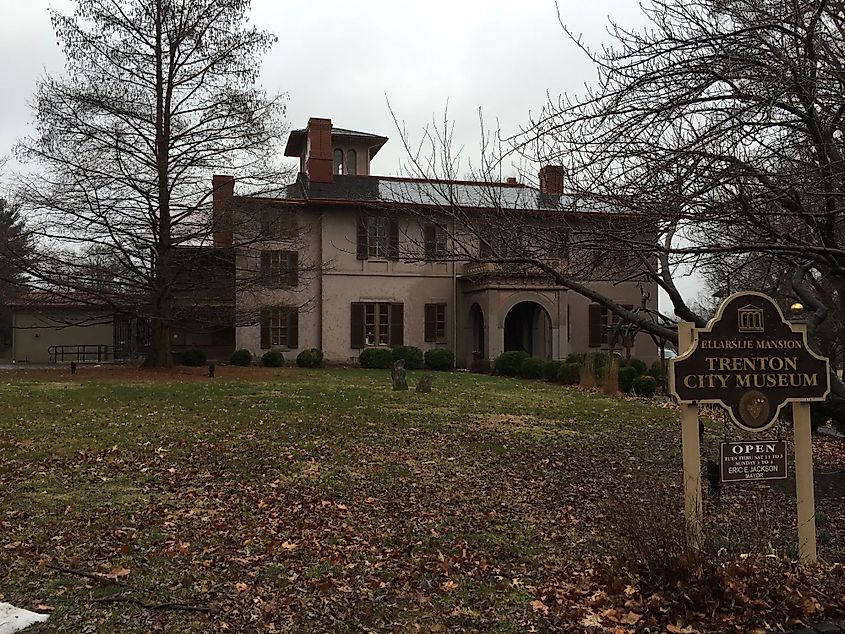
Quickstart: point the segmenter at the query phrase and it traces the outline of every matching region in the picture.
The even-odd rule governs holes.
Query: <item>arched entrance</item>
[[[551,319],[547,312],[540,304],[530,301],[523,301],[513,306],[507,314],[504,323],[504,351],[524,351],[537,358],[552,358],[552,326]]]

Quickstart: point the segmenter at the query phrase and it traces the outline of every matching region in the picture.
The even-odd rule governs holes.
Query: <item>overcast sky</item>
[[[469,160],[478,155],[479,139],[478,109],[482,108],[487,126],[499,126],[504,134],[512,134],[546,103],[547,94],[578,93],[596,77],[595,69],[562,32],[557,15],[594,48],[610,42],[606,29],[609,18],[629,27],[645,23],[636,0],[560,0],[557,6],[552,0],[431,0],[424,3],[392,0],[285,2],[279,0],[253,0],[253,18],[257,25],[276,34],[280,40],[264,60],[261,82],[268,91],[288,93],[288,123],[291,128],[303,128],[309,116],[329,117],[336,126],[381,134],[391,138],[373,163],[373,174],[398,175],[405,156],[387,105],[387,100],[413,137],[419,138],[419,131],[434,118],[441,119],[448,100],[450,117],[455,123],[455,143]],[[0,73],[3,89],[0,99],[0,156],[9,156],[15,140],[27,132],[32,119],[28,104],[39,74],[60,72],[64,61],[50,23],[48,8],[70,13],[74,5],[68,0],[2,0],[4,12],[0,27],[0,59],[5,60]],[[14,166],[13,162],[6,165],[6,177]]]

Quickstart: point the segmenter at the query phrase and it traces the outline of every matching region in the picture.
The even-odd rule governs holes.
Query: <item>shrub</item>
[[[628,365],[627,366],[621,367],[618,374],[619,389],[623,392],[630,392],[634,380],[640,375],[635,367]]]
[[[494,362],[494,370],[496,374],[503,376],[510,376],[512,377],[519,376],[523,360],[530,357],[525,351],[510,351],[502,354],[497,357]]]
[[[552,382],[557,381],[559,372],[563,362],[556,360],[548,360],[544,363],[543,370],[543,376],[544,380]]]
[[[284,364],[284,356],[280,351],[276,350],[270,350],[262,355],[262,365],[266,367],[282,367]]]
[[[207,359],[206,355],[203,350],[195,349],[189,349],[182,352],[179,356],[178,361],[181,365],[197,367],[205,364]]]
[[[604,377],[604,369],[607,365],[611,357],[604,353],[594,352],[592,353],[588,353],[587,358],[592,359],[595,371],[596,378],[600,380]]]
[[[632,383],[632,391],[638,396],[649,398],[653,397],[656,391],[656,382],[653,376],[643,375],[634,379]]]
[[[313,368],[321,367],[324,357],[322,351],[316,348],[310,348],[301,351],[297,356],[296,363],[298,367]]]
[[[573,363],[577,364],[582,365],[588,353],[572,353],[567,356],[565,363]]]
[[[579,384],[581,372],[581,365],[578,363],[570,363],[569,362],[561,364],[557,377],[557,381],[565,385],[574,385]]]
[[[652,364],[648,370],[647,374],[655,379],[656,384],[661,386],[665,386],[665,381],[666,379],[665,374],[661,368],[660,361],[656,359]],[[666,360],[667,366],[668,369],[668,360]]]
[[[451,350],[443,348],[436,348],[425,351],[424,359],[426,367],[432,370],[439,371],[446,371],[452,368],[454,361],[454,355]]]
[[[541,359],[529,357],[522,360],[520,367],[519,376],[528,379],[538,379],[542,378],[545,361]]]
[[[607,362],[603,371],[602,386],[604,392],[608,394],[615,394],[619,392],[619,379],[618,375],[619,369],[619,361],[617,357],[610,357]]]
[[[586,355],[583,364],[580,368],[580,376],[579,380],[581,387],[590,388],[596,387],[598,378],[595,363],[595,356],[591,355]]]
[[[359,363],[362,368],[381,369],[388,369],[392,367],[393,363],[393,356],[391,350],[387,348],[377,348],[367,348],[362,351],[359,356]]]
[[[646,364],[642,360],[635,358],[631,358],[629,359],[625,359],[620,362],[620,368],[624,368],[629,367],[634,368],[636,372],[636,376],[646,374],[648,368]]]
[[[237,366],[250,366],[252,363],[252,354],[249,350],[245,349],[240,349],[235,351],[232,355],[230,359],[230,364]]]
[[[824,402],[811,403],[811,425],[814,432],[830,420],[834,428],[841,433],[845,433],[845,400],[835,396],[831,395]]]
[[[405,360],[405,369],[414,370],[422,368],[423,364],[423,353],[419,348],[412,346],[397,346],[392,349],[393,362],[403,359]]]

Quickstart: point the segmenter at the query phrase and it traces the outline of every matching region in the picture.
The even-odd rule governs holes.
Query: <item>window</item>
[[[608,347],[611,335],[615,328],[621,320],[618,316],[607,308],[599,304],[590,304],[588,308],[588,346],[591,348]],[[628,304],[620,304],[621,307],[630,310],[634,307]]]
[[[298,252],[294,251],[272,250],[272,251],[261,251],[261,267],[260,274],[261,282],[266,286],[275,287],[294,286],[298,286]]]
[[[433,223],[426,223],[423,228],[425,260],[442,260],[446,254],[446,232],[442,227]]]
[[[260,212],[259,225],[260,223],[260,238],[267,239],[279,239],[291,236],[292,232],[293,217],[291,213],[283,211],[265,209]]]
[[[445,343],[447,341],[446,334],[446,303],[432,303],[430,304],[425,304],[424,321],[424,340],[427,342]]]
[[[357,230],[357,259],[368,259],[369,257],[384,258],[399,260],[399,232],[397,219],[379,215],[371,215],[363,214],[358,217]]]
[[[346,156],[346,173],[349,175],[357,175],[357,152],[353,149],[348,149]]]
[[[367,220],[368,255],[371,257],[387,257],[387,245],[388,241],[387,236],[387,218],[382,216],[369,216]]]
[[[404,308],[402,303],[376,302],[356,302],[351,304],[351,327],[350,340],[352,348],[362,348],[370,346],[394,346],[403,345],[404,326],[403,321]]]
[[[343,157],[344,159],[343,150],[339,148],[335,148],[333,154],[333,173],[337,175],[342,175],[344,172]]]
[[[298,348],[298,309],[290,307],[274,307],[262,309],[261,314],[260,334],[262,350],[274,347],[282,347],[292,349]]]

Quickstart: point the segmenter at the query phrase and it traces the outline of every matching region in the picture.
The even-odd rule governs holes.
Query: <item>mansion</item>
[[[299,159],[299,178],[277,197],[237,197],[234,177],[214,176],[215,247],[237,250],[237,276],[257,280],[257,284],[236,283],[235,346],[259,355],[271,348],[279,348],[291,359],[300,349],[320,348],[329,362],[352,363],[364,347],[410,345],[425,350],[442,346],[454,350],[457,367],[485,367],[505,350],[524,350],[537,358],[564,358],[569,354],[607,348],[612,313],[578,294],[556,285],[541,270],[497,264],[491,256],[491,243],[478,237],[484,232],[466,230],[466,217],[484,227],[494,217],[519,218],[517,224],[535,222],[553,231],[563,212],[564,171],[562,167],[546,166],[540,170],[539,189],[508,179],[503,183],[429,180],[372,175],[371,162],[388,138],[334,127],[329,119],[310,118],[307,128],[291,132],[284,154]],[[647,308],[656,309],[657,288],[651,283],[590,278],[588,285],[627,306],[641,306],[645,285]],[[658,349],[648,335],[637,335],[630,354],[643,359],[655,359]],[[567,267],[564,238],[550,243],[548,257],[556,267]]]

